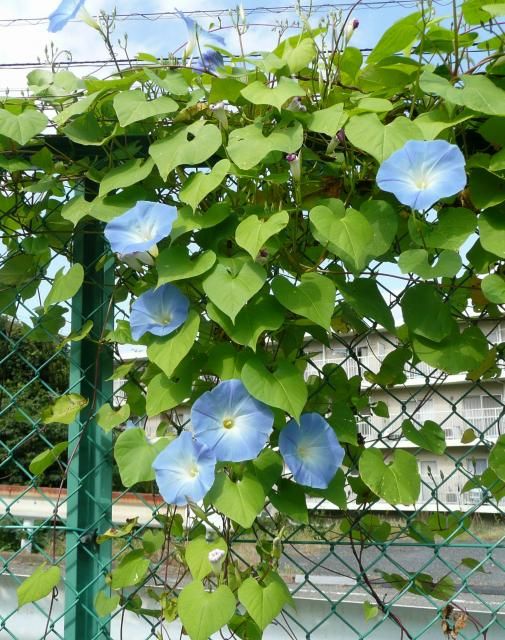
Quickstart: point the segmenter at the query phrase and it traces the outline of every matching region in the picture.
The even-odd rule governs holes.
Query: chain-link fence
[[[186,571],[175,561],[184,541],[192,536],[190,510],[168,510],[150,482],[124,490],[112,471],[113,432],[97,426],[97,408],[109,402],[118,407],[146,383],[146,367],[142,352],[127,350],[113,351],[110,330],[120,327],[125,304],[110,297],[114,274],[99,222],[80,224],[77,234],[61,215],[60,199],[52,212],[49,201],[25,195],[2,214],[2,232],[5,248],[1,269],[1,467],[0,505],[2,573],[1,638],[166,638],[181,630],[171,619],[173,597],[186,580]],[[488,452],[502,430],[504,401],[502,372],[488,380],[446,374],[406,358],[402,379],[389,379],[383,363],[397,345],[393,336],[370,325],[359,332],[336,331],[331,342],[323,346],[312,338],[305,343],[308,362],[305,374],[309,384],[325,385],[342,399],[365,393],[370,400],[356,416],[342,408],[341,442],[416,453],[423,485],[418,503],[409,507],[391,506],[375,499],[350,466],[345,471],[347,483],[336,484],[332,500],[310,496],[304,509],[285,520],[279,571],[288,583],[296,608],[287,607],[266,632],[266,637],[317,638],[501,638],[505,632],[503,612],[504,591],[503,484],[486,478]],[[285,504],[269,504],[251,532],[231,540],[231,554],[246,565],[273,542]],[[112,567],[139,553],[140,544],[156,550],[147,561],[148,586],[126,588],[111,603],[104,594]],[[18,611],[14,590],[42,561],[63,566],[61,582],[51,595]],[[74,260],[84,265],[84,286],[72,301],[44,309],[43,302],[58,270]],[[60,395],[81,394],[89,401],[67,428],[56,416],[44,417],[44,407]],[[131,420],[154,439],[160,422],[187,422],[187,413],[179,406],[157,417],[146,418],[140,397]],[[44,207],[45,241],[33,251],[28,208]],[[502,343],[501,322],[475,318],[493,346]],[[417,447],[405,434],[414,425],[431,433],[431,451]],[[399,293],[387,279],[382,281],[394,311]],[[445,439],[430,431],[432,423],[442,426]],[[168,543],[157,533],[169,530]],[[11,268],[26,261],[21,270]]]

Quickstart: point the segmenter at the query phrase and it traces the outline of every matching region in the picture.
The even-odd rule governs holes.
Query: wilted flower
[[[143,265],[147,265],[152,266],[154,263],[154,258],[152,254],[146,251],[141,252],[136,252],[125,254],[118,254],[118,259],[126,263],[130,268],[136,270],[140,270]]]
[[[463,154],[458,147],[443,140],[425,141],[419,141],[411,140],[385,160],[380,167],[377,176],[377,184],[383,191],[392,192],[401,203],[419,211],[427,210],[440,199],[454,195],[463,189],[466,184],[465,161]]]
[[[306,106],[303,103],[300,97],[296,96],[291,101],[287,107],[287,110],[301,112],[306,112],[307,110]]]
[[[219,575],[221,571],[223,562],[226,555],[225,551],[221,549],[213,549],[208,554],[208,559],[211,566],[212,570],[215,575]]]
[[[156,289],[151,289],[137,298],[133,304],[130,318],[131,334],[134,340],[138,340],[147,332],[157,336],[164,336],[173,332],[184,323],[188,315],[189,305],[189,299],[173,285],[166,284]]]
[[[177,216],[176,208],[164,204],[145,201],[139,201],[134,207],[107,223],[104,233],[114,252],[123,255],[152,250],[156,244],[170,234],[173,223]]]
[[[201,395],[194,404],[191,411],[191,420],[195,438],[211,449],[218,460],[238,462],[255,458],[265,445],[272,430],[274,418],[270,409],[250,395],[240,380],[233,379],[221,382],[212,390]]]
[[[301,178],[301,169],[300,154],[291,153],[286,155],[286,160],[288,161],[290,170],[292,177],[295,182],[299,182]]]
[[[214,483],[216,459],[213,453],[204,445],[193,440],[190,432],[183,432],[174,440],[157,456],[152,465],[156,476],[156,481],[163,499],[169,504],[184,505],[189,501],[196,502],[202,499]]]
[[[79,10],[83,7],[85,0],[62,0],[56,9],[53,11],[49,17],[49,21],[48,32],[57,32],[64,28],[67,23],[76,16]]]
[[[326,489],[342,462],[344,453],[333,430],[323,417],[317,413],[302,414],[299,425],[295,420],[291,420],[281,432],[279,438],[279,449],[296,482],[303,485],[315,488]]]

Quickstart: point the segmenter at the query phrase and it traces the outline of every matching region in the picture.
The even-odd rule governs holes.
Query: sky
[[[8,88],[10,95],[18,95],[26,86],[27,69],[5,69],[1,65],[24,62],[36,62],[38,58],[45,59],[44,49],[52,44],[60,51],[70,51],[73,60],[90,60],[105,59],[109,57],[99,36],[94,30],[79,20],[69,23],[62,31],[52,34],[47,32],[47,16],[59,5],[59,0],[0,0],[0,95],[5,94]],[[166,55],[185,44],[186,32],[183,21],[173,17],[155,20],[139,17],[134,20],[118,20],[113,40],[115,44],[128,33],[128,53],[132,59],[139,52],[147,52],[157,56]],[[386,27],[401,17],[415,11],[415,3],[410,0],[399,2],[372,0],[373,8],[369,6],[358,6],[352,15],[360,20],[360,26],[353,35],[351,45],[358,47],[372,47]],[[296,17],[294,12],[272,13],[269,9],[275,9],[280,6],[293,6],[293,0],[243,0],[244,8],[264,8],[250,15],[248,20],[251,25],[244,38],[246,51],[268,50],[274,46],[276,34],[272,29],[279,20],[294,21]],[[97,15],[102,9],[109,13],[116,7],[119,14],[138,13],[171,12],[176,8],[182,11],[209,11],[209,0],[87,0],[85,6],[90,14]],[[214,9],[222,9],[222,24],[229,27],[230,21],[227,11],[237,6],[237,0],[215,0]],[[229,51],[239,53],[238,40],[233,28],[224,28],[223,32]],[[77,75],[89,73],[103,77],[107,72],[95,66],[74,70]],[[215,19],[203,15],[196,18],[202,27],[208,28]],[[328,13],[326,8],[316,12],[311,22],[315,27],[319,18]],[[329,6],[328,0],[314,0],[313,5],[323,4]],[[43,20],[22,21],[29,18],[38,18]],[[118,57],[124,57],[122,51],[118,50]],[[21,22],[8,22],[21,19]]]

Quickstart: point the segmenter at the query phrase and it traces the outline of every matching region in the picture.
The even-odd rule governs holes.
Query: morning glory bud
[[[290,166],[290,170],[292,177],[295,182],[299,182],[301,178],[301,171],[300,154],[291,153],[285,156]]]
[[[212,572],[217,576],[220,574],[226,553],[221,549],[214,549],[208,553],[208,559],[212,569]]]
[[[359,26],[359,21],[358,19],[354,19],[350,22],[348,22],[345,28],[344,34],[344,38],[345,44],[347,44],[352,36],[354,32]]]
[[[282,554],[283,547],[281,538],[276,536],[273,540],[272,545],[272,556],[276,559],[280,559]]]

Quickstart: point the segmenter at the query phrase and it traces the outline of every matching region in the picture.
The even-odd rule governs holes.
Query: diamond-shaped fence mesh
[[[8,224],[0,223],[5,246],[13,234],[18,238],[18,254],[10,252],[0,268],[0,547],[2,560],[0,638],[19,640],[29,638],[162,638],[178,636],[181,627],[171,619],[177,589],[188,581],[188,571],[180,561],[185,541],[191,536],[191,511],[166,507],[152,482],[124,489],[112,463],[115,434],[129,427],[123,423],[114,431],[101,429],[96,422],[97,409],[107,403],[120,408],[127,393],[133,412],[130,420],[154,440],[160,423],[185,424],[188,420],[188,406],[179,406],[156,417],[146,418],[141,392],[148,376],[142,351],[124,348],[114,350],[106,334],[115,327],[119,332],[127,303],[110,297],[114,274],[100,224],[83,225],[75,236],[58,211],[47,210],[43,218],[53,240],[50,249],[41,241],[36,269],[31,262],[23,278],[12,279],[12,260],[23,263],[23,246],[30,242],[29,206],[38,206],[35,194],[32,202],[14,203]],[[283,521],[276,504],[267,505],[253,530],[244,535],[227,530],[232,555],[246,567],[264,546],[270,546],[281,525],[284,532],[278,570],[289,585],[295,607],[286,607],[264,634],[268,638],[409,638],[427,640],[441,638],[505,638],[505,540],[503,528],[505,485],[486,476],[488,453],[502,431],[504,411],[503,371],[486,380],[449,375],[407,358],[403,380],[389,380],[381,365],[397,345],[396,338],[370,324],[352,335],[336,329],[330,343],[322,345],[308,338],[306,379],[314,389],[326,385],[331,393],[355,397],[356,414],[342,407],[340,440],[374,446],[385,451],[415,453],[423,485],[416,505],[394,507],[371,496],[351,465],[344,469],[345,481],[335,488],[333,500],[307,497],[308,511]],[[51,595],[18,610],[15,589],[44,561],[62,567],[61,583]],[[146,546],[156,550],[145,561],[146,585],[125,587],[114,603],[96,601],[107,590],[112,566],[140,557]],[[84,286],[71,303],[63,301],[44,314],[43,302],[57,271],[74,260],[84,265]],[[82,394],[89,402],[70,425],[44,418],[43,409],[61,394]],[[432,422],[443,427],[446,449],[433,435],[431,451],[416,446],[405,434],[410,427],[430,429]],[[500,345],[504,328],[499,321],[475,317],[491,345]],[[381,284],[394,314],[400,292],[386,277]],[[33,461],[36,455],[54,455],[42,472]],[[68,335],[92,324],[90,331],[69,342]],[[104,541],[99,536],[113,526],[118,532]],[[369,398],[359,411],[359,395]]]

